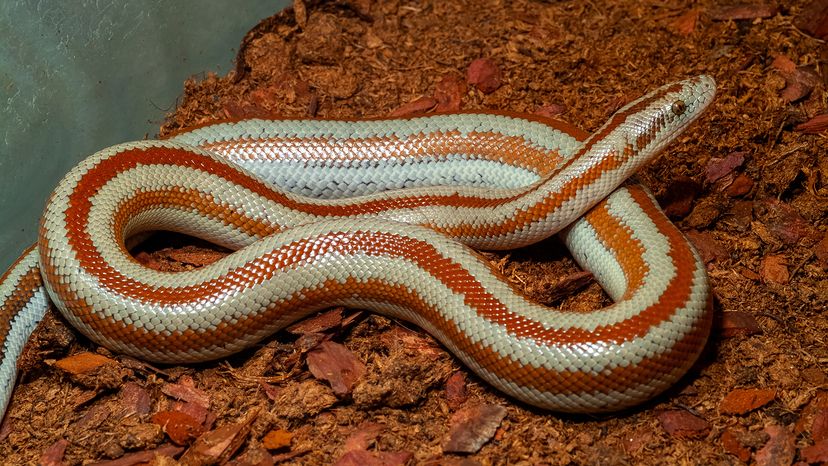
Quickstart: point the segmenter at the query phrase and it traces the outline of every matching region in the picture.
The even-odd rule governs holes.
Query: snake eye
[[[671,111],[677,116],[681,115],[685,112],[687,108],[685,102],[681,100],[677,100],[672,103],[671,107]]]

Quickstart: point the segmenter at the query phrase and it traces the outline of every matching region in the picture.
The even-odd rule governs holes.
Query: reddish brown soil
[[[259,116],[367,117],[457,109],[497,109],[553,115],[591,132],[632,97],[679,78],[706,72],[718,81],[718,96],[710,111],[640,175],[705,256],[716,299],[717,326],[702,360],[677,388],[646,405],[624,413],[594,417],[561,416],[527,407],[490,389],[417,328],[349,309],[307,329],[280,333],[265,345],[225,361],[195,366],[159,368],[106,353],[51,316],[38,330],[22,364],[22,376],[1,432],[0,455],[4,464],[81,464],[120,458],[123,464],[136,464],[136,453],[156,449],[190,465],[235,460],[237,464],[328,464],[648,464],[804,464],[828,461],[828,237],[828,159],[824,129],[797,126],[828,110],[828,47],[812,35],[827,32],[817,13],[826,2],[786,1],[779,5],[728,5],[702,0],[689,7],[678,1],[565,2],[444,0],[400,1],[343,0],[295,4],[298,8],[264,20],[243,39],[236,70],[223,77],[211,75],[186,82],[179,107],[161,128],[160,134],[219,119]],[[598,308],[609,302],[594,282],[574,295],[561,297],[558,286],[580,282],[576,269],[555,240],[510,254],[489,256],[511,280],[540,302],[572,309]],[[154,266],[178,269],[210,262],[222,254],[203,247],[180,248],[190,241],[163,237],[144,247],[138,258]],[[488,425],[493,436],[474,454],[443,453],[450,431],[464,416]],[[469,65],[478,58],[489,58],[502,75],[488,95],[466,82]],[[308,358],[316,368],[327,358],[345,361],[358,378],[335,382],[320,380],[308,371]],[[238,450],[205,447],[207,441],[237,445]],[[151,464],[179,464],[168,456]],[[111,359],[80,354],[95,351]]]

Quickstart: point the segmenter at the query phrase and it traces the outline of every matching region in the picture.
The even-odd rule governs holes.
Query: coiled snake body
[[[116,351],[153,361],[188,362],[220,358],[250,346],[311,312],[337,305],[369,309],[415,323],[431,334],[487,382],[522,401],[547,409],[575,412],[616,410],[642,402],[669,387],[693,364],[705,342],[710,328],[710,293],[703,264],[681,233],[667,220],[644,187],[618,186],[669,143],[708,106],[716,90],[712,78],[701,76],[659,88],[621,109],[591,137],[565,124],[500,113],[461,113],[404,119],[353,121],[299,120],[247,120],[207,125],[162,141],[131,142],[104,149],[80,163],[58,184],[43,214],[38,242],[0,279],[3,349],[0,364],[0,395],[3,413],[14,386],[16,358],[51,300],[74,327],[96,342]],[[533,243],[561,231],[565,243],[580,264],[592,272],[616,304],[588,313],[553,310],[525,299],[472,249],[508,249]],[[124,245],[128,237],[149,230],[172,230],[196,236],[237,251],[213,264],[188,272],[168,273],[147,269],[132,258]]]

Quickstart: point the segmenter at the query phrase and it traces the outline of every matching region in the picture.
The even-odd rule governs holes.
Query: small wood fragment
[[[795,437],[785,426],[772,425],[767,427],[763,430],[769,435],[769,439],[765,445],[757,451],[754,458],[756,462],[757,466],[779,466],[792,464],[796,452],[795,445]]]
[[[443,443],[443,451],[447,453],[475,453],[494,436],[498,428],[505,417],[507,412],[503,406],[492,404],[481,404],[460,409],[450,419],[449,433]]]
[[[491,59],[485,58],[480,58],[473,61],[469,66],[467,73],[467,79],[468,83],[476,87],[485,94],[490,94],[499,88],[502,83],[502,73],[499,67]]]
[[[709,432],[710,428],[709,422],[702,418],[685,410],[669,410],[660,412],[657,417],[663,428],[669,435],[678,438],[702,438]]]
[[[742,415],[766,405],[776,398],[776,391],[772,389],[759,389],[747,388],[745,389],[735,389],[728,393],[719,405],[719,411],[724,414],[731,414]]]
[[[350,393],[356,383],[365,372],[365,365],[348,349],[343,345],[330,341],[324,341],[308,353],[307,358],[308,366],[311,372],[317,379],[327,381],[335,393],[340,396]]]

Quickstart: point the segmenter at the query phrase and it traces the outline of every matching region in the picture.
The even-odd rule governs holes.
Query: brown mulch
[[[263,345],[224,361],[193,366],[158,367],[99,349],[51,315],[36,333],[22,365],[22,375],[0,433],[0,462],[7,464],[219,464],[563,464],[817,464],[828,461],[828,144],[828,1],[742,2],[631,1],[587,2],[424,0],[415,2],[356,0],[296,2],[295,8],[264,20],[242,39],[236,69],[226,76],[209,75],[186,81],[180,105],[159,130],[161,134],[219,119],[264,116],[365,117],[470,109],[499,109],[555,116],[591,132],[626,102],[646,91],[686,76],[707,73],[718,81],[718,97],[710,110],[639,176],[703,254],[716,296],[717,328],[700,363],[676,388],[637,410],[602,416],[561,416],[522,405],[486,386],[420,329],[368,313],[339,308],[275,336]],[[570,309],[598,308],[609,302],[598,287],[580,274],[558,242],[551,240],[523,250],[488,256],[514,282],[537,301]],[[135,257],[149,266],[167,270],[198,267],[226,253],[182,238],[163,236],[141,246]],[[563,297],[561,287],[579,291]]]

